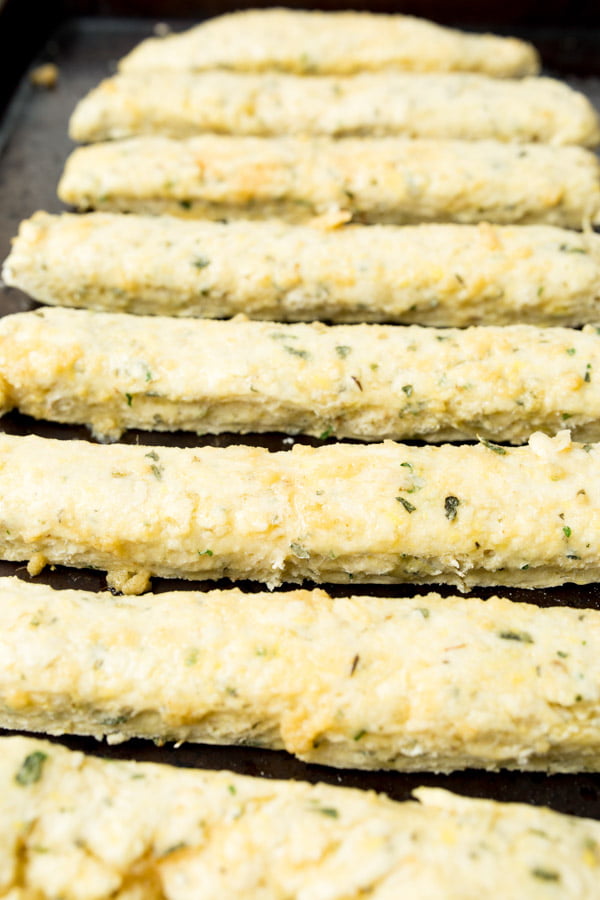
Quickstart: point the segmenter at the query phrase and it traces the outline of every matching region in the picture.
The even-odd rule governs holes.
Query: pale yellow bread
[[[291,321],[321,319],[340,322],[383,321],[448,326],[526,322],[543,325],[575,325],[600,321],[600,235],[589,233],[578,234],[549,226],[434,225],[406,226],[351,226],[326,230],[268,222],[192,222],[166,216],[153,217],[104,213],[50,215],[41,211],[22,223],[2,273],[5,284],[19,287],[43,303],[146,314],[222,317],[243,313],[253,318]]]
[[[491,444],[417,447],[398,444],[296,446],[289,452],[270,453],[265,449],[247,446],[186,449],[47,440],[39,437],[0,436],[0,558],[29,561],[29,572],[37,573],[48,563],[108,570],[109,584],[130,594],[146,590],[150,574],[191,579],[248,578],[271,585],[308,580],[323,583],[449,583],[464,590],[476,585],[550,586],[570,582],[585,584],[600,580],[600,444],[571,444],[568,432],[560,432],[554,439],[537,432],[526,447],[509,449]]]
[[[439,26],[425,20],[403,15],[385,15],[360,12],[324,12],[284,9],[248,10],[211,19],[183,33],[144,41],[120,62],[123,71],[167,69],[172,68],[198,70],[221,68],[243,71],[281,70],[300,74],[350,74],[361,71],[481,71],[497,77],[532,75],[539,71],[539,57],[532,45],[517,39],[467,33]]]
[[[11,900],[168,900],[247,900],[251,897],[272,900],[359,900],[365,896],[385,900],[408,896],[417,900],[476,900],[502,886],[502,896],[508,900],[555,898],[597,900],[600,871],[600,824],[523,804],[507,804],[461,797],[440,789],[420,788],[414,792],[418,801],[395,802],[382,795],[345,788],[246,777],[227,772],[185,770],[145,763],[106,761],[42,741],[13,737],[0,739],[0,891]]]
[[[510,141],[596,146],[600,136],[597,114],[587,97],[551,78],[529,78],[521,80],[500,80],[477,74],[363,74],[345,78],[296,76],[268,73],[255,75],[221,71],[196,73],[158,70],[122,73],[105,80],[78,103],[70,121],[70,135],[74,140],[85,143],[148,134],[160,134],[182,139],[206,132],[247,135],[310,134],[337,137],[353,135],[395,135],[414,138],[492,139]]]
[[[115,440],[128,428],[164,431],[186,430],[201,433],[277,431],[368,440],[420,438],[433,442],[482,438],[522,443],[537,429],[554,435],[567,424],[578,440],[600,440],[600,336],[592,325],[582,332],[563,328],[538,328],[529,325],[442,330],[413,326],[285,324],[237,319],[226,321],[133,316],[48,307],[0,319],[0,414],[15,408],[39,419],[88,425],[100,440]]]
[[[58,189],[60,199],[80,209],[151,213],[171,213],[186,217],[217,219],[279,218],[292,222],[306,222],[319,216],[371,224],[407,224],[430,221],[468,223],[488,221],[500,224],[548,224],[578,229],[600,220],[600,163],[593,153],[580,147],[562,147],[537,144],[509,144],[496,141],[412,140],[400,138],[269,138],[205,135],[178,141],[160,136],[146,136],[79,147],[68,159]]]
[[[430,594],[403,599],[362,596],[333,599],[321,590],[248,594],[236,590],[167,593],[130,599],[81,591],[60,591],[7,578],[0,579],[0,727],[38,732],[92,735],[116,743],[133,737],[218,744],[243,744],[285,750],[308,762],[342,767],[404,771],[450,771],[469,767],[572,772],[600,770],[600,612],[589,610],[538,607],[497,598],[486,601]]]

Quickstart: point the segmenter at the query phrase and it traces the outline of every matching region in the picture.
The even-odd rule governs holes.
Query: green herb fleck
[[[584,380],[587,384],[591,382],[591,373],[592,365],[588,363],[586,366],[586,370],[584,376]]]
[[[319,437],[320,440],[326,440],[331,436],[333,432],[333,428],[332,427],[328,427]]]
[[[153,460],[151,467],[154,477],[158,480],[162,480],[163,471],[163,467],[159,465],[159,456],[154,450],[144,455],[149,459]]]
[[[414,505],[404,498],[399,496],[395,498],[395,499],[402,504],[402,505],[409,514],[413,512],[417,509]]]
[[[403,386],[402,386],[401,390],[405,393],[407,397],[411,397],[413,393],[413,385],[411,384],[407,384]]]
[[[572,533],[572,529],[568,526],[563,526],[562,530],[566,538],[568,539],[571,537]]]
[[[228,786],[228,790],[231,795],[235,795],[237,792],[236,788],[233,784],[229,784]]]
[[[198,553],[199,556],[208,556],[212,557],[214,555],[212,550],[210,549],[206,549],[202,551],[199,550]]]
[[[560,881],[560,874],[555,871],[539,867],[537,867],[531,870],[532,876],[541,880],[546,881],[551,881],[556,882]]]
[[[429,618],[430,614],[430,610],[427,608],[422,607],[418,607],[417,610],[423,617],[425,619]]]
[[[187,210],[191,209],[192,205],[192,201],[188,199],[183,199],[179,201],[179,203],[180,207],[186,210]]]
[[[480,443],[487,448],[491,450],[499,455],[507,455],[507,450],[500,445],[493,443],[486,439],[479,438]]]
[[[403,467],[405,467],[412,471],[414,467],[413,466],[410,462],[402,462],[400,465]]]
[[[572,417],[572,414],[567,413],[563,412],[561,415],[561,418],[564,422]]]
[[[445,498],[444,504],[445,514],[447,518],[451,521],[455,519],[457,515],[457,509],[460,504],[460,500],[456,496],[450,495]]]
[[[339,818],[339,813],[337,809],[332,807],[319,807],[316,811],[325,816],[332,818]]]
[[[125,392],[126,401],[128,406],[131,407],[133,398],[132,394]]]
[[[295,348],[287,345],[283,345],[283,349],[290,354],[301,358],[308,361],[311,357],[309,352],[305,350]]]
[[[194,666],[198,662],[199,651],[196,649],[191,649],[187,654],[185,658],[185,665],[188,667]]]
[[[569,245],[562,243],[559,248],[560,252],[571,253],[588,254],[586,249]]]
[[[24,760],[21,766],[15,776],[15,781],[22,786],[28,786],[39,781],[42,775],[43,766],[47,758],[47,754],[41,751],[35,751],[27,756]]]
[[[529,568],[529,564],[525,563],[526,564],[522,564],[520,567],[521,570],[528,570]]]
[[[572,356],[576,354],[576,348],[572,347],[566,349],[566,353],[570,356]]]
[[[310,552],[302,545],[298,542],[293,542],[290,544],[290,548],[296,557],[303,559],[310,559]]]
[[[569,655],[568,653],[560,650],[557,651],[557,656],[558,656],[563,659],[568,657]]]
[[[527,643],[534,643],[533,639],[529,633],[525,631],[520,631],[506,630],[498,633],[498,635],[501,639]]]
[[[359,741],[364,737],[367,732],[365,729],[362,729],[357,732],[356,733],[353,738],[354,741]]]
[[[352,350],[351,346],[343,345],[339,345],[335,347],[335,349],[338,356],[343,359],[347,357]]]
[[[210,260],[203,256],[198,256],[192,261],[192,265],[197,269],[201,269],[205,268],[210,265]]]

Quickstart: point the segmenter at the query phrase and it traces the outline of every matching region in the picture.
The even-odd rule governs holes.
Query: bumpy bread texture
[[[513,900],[557,897],[596,900],[600,867],[600,823],[526,805],[463,798],[440,789],[418,788],[416,799],[401,804],[376,793],[317,784],[252,778],[225,772],[183,770],[155,764],[101,760],[42,741],[12,737],[0,739],[1,828],[0,863],[2,895],[15,900],[99,900],[139,898],[146,900],[184,900],[263,897],[278,900],[293,898],[344,900],[443,897],[452,900],[476,900],[501,882],[502,896]]]
[[[537,432],[526,447],[508,449],[492,445],[420,447],[399,444],[298,446],[289,452],[269,453],[266,449],[244,446],[188,449],[118,445],[99,446],[77,441],[56,441],[35,437],[0,436],[0,557],[9,560],[29,560],[30,572],[39,572],[46,562],[108,570],[110,585],[134,594],[147,588],[149,574],[187,578],[250,578],[272,586],[285,582],[450,583],[465,589],[477,584],[548,586],[567,582],[588,583],[600,580],[600,444],[572,445],[567,431],[551,438]]]
[[[106,79],[79,103],[69,122],[71,138],[84,143],[149,134],[160,134],[182,139],[205,132],[262,136],[285,134],[310,134],[337,137],[356,135],[396,135],[413,138],[491,139],[495,140],[596,146],[599,139],[598,117],[588,99],[559,81],[547,78],[500,80],[480,75],[363,74],[348,78],[306,77],[273,74],[254,75],[220,71],[200,73],[155,71],[131,72]]]
[[[248,594],[235,590],[202,593],[178,592],[127,599],[81,591],[58,591],[12,579],[0,580],[0,725],[4,728],[108,737],[111,744],[131,737],[224,744],[245,744],[289,751],[305,761],[341,767],[406,771],[450,771],[467,767],[569,771],[600,770],[600,613],[592,610],[545,609],[497,598],[487,601],[430,594],[403,600],[360,596],[334,600],[320,590]]]
[[[0,319],[0,414],[14,408],[40,419],[88,425],[100,440],[116,439],[128,428],[165,431],[186,430],[201,433],[278,431],[369,440],[417,438],[433,441],[485,438],[523,444],[536,429],[555,434],[567,423],[578,440],[600,440],[600,337],[592,326],[585,332],[529,326],[479,327],[464,330],[372,325],[277,324],[236,319],[226,322],[108,314],[57,308],[13,315]]]
[[[497,141],[461,141],[411,140],[399,138],[266,138],[205,135],[180,141],[158,136],[139,137],[78,148],[69,158],[58,188],[60,199],[79,208],[134,212],[171,213],[186,217],[227,218],[280,218],[293,222],[306,222],[319,215],[367,223],[409,224],[424,221],[519,223],[542,223],[580,229],[588,221],[600,221],[600,164],[594,154],[580,147],[558,147],[536,144],[508,144]]]
[[[549,226],[432,225],[408,226],[349,226],[331,231],[269,222],[187,222],[171,217],[124,216],[107,213],[56,216],[40,212],[22,223],[2,273],[3,280],[45,303],[146,314],[221,317],[243,313],[253,318],[284,320],[381,321],[449,326],[526,322],[545,325],[577,325],[600,320],[600,236],[589,233],[578,234]]]
[[[281,9],[249,10],[212,19],[183,33],[158,40],[150,39],[143,42],[121,61],[120,68],[125,71],[172,68],[197,70],[221,68],[243,71],[280,70],[300,75],[315,74],[347,75],[362,71],[481,71],[497,77],[537,74],[540,61],[533,46],[518,40],[488,35],[471,35],[408,16],[344,12],[329,13]]]

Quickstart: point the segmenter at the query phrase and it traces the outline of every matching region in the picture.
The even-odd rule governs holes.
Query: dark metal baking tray
[[[71,20],[50,36],[40,58],[58,64],[59,82],[54,90],[34,89],[26,76],[21,82],[0,125],[0,259],[4,259],[20,221],[38,209],[58,212],[62,207],[54,192],[65,160],[72,147],[67,135],[67,120],[78,99],[102,78],[114,71],[116,61],[136,43],[151,33],[154,22],[146,20],[92,18]],[[462,794],[547,805],[558,810],[600,819],[600,775],[554,775],[468,771],[446,776],[427,773],[412,775],[384,772],[367,773],[306,765],[286,754],[247,747],[163,746],[136,740],[114,747],[84,738],[60,738],[66,745],[104,756],[166,762],[176,765],[228,769],[247,774],[306,780],[374,789],[403,800],[420,784],[443,786]],[[242,437],[228,435],[206,438],[181,433],[173,435],[128,432],[123,441],[188,446],[251,443],[277,449],[287,449],[279,435]],[[540,31],[539,40],[554,62],[566,59],[568,71],[581,71],[581,61],[587,59],[591,70],[590,46],[600,50],[600,35],[572,36]],[[500,590],[513,599],[548,605],[566,604],[600,609],[600,585],[580,587],[568,586],[544,591]],[[37,422],[15,413],[0,421],[0,429],[13,434],[35,433],[62,439],[90,439],[86,429]],[[60,569],[46,571],[36,578],[58,588],[105,589],[104,577],[96,571]],[[35,303],[15,289],[1,287],[0,311],[2,315],[35,307]],[[586,92],[600,107],[600,82],[599,78],[569,78],[570,83]],[[154,579],[153,590],[210,588],[213,584]],[[425,588],[361,586],[361,593],[407,595],[424,592]],[[22,565],[0,562],[0,576],[15,574],[28,578]],[[331,586],[327,588],[334,596],[352,593],[349,587]],[[243,584],[248,591],[262,589],[258,584]],[[485,597],[499,591],[482,590],[477,595]],[[304,443],[320,443],[306,438]],[[25,32],[14,38],[25,39]],[[440,593],[454,593],[442,588]]]

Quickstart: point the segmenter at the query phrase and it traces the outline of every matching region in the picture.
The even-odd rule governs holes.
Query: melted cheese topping
[[[170,217],[125,216],[103,213],[55,216],[41,212],[23,222],[1,275],[7,284],[17,286],[44,303],[153,314],[221,317],[244,313],[251,317],[282,320],[383,321],[452,326],[519,323],[576,325],[600,320],[600,236],[590,233],[578,234],[549,226],[423,225],[414,227],[358,226],[327,230],[268,222],[188,222]]]
[[[133,594],[146,589],[149,574],[188,578],[250,578],[274,585],[307,579],[318,582],[451,583],[464,589],[477,584],[517,584],[531,587],[600,581],[600,445],[572,445],[567,431],[553,439],[537,433],[526,448],[507,449],[496,445],[417,447],[387,442],[366,447],[340,444],[315,448],[296,445],[291,452],[270,453],[264,449],[245,446],[187,449],[118,445],[98,446],[76,441],[55,441],[34,437],[0,436],[0,556],[10,560],[29,559],[34,572],[46,562],[107,569],[111,584]]]
[[[79,103],[70,121],[71,138],[84,143],[147,134],[160,134],[181,139],[205,132],[266,136],[281,134],[308,134],[333,136],[366,135],[398,135],[413,138],[495,139],[595,146],[600,138],[598,118],[589,99],[560,82],[549,78],[531,78],[518,81],[500,80],[478,75],[359,75],[349,78],[301,77],[270,74],[252,75],[220,71],[195,74],[186,72],[134,71],[105,80]]]
[[[350,74],[360,71],[398,70],[431,71],[482,71],[497,77],[536,74],[539,69],[539,58],[532,45],[513,38],[503,38],[491,35],[471,35],[408,16],[370,14],[362,12],[324,12],[278,9],[250,10],[214,18],[181,34],[143,41],[120,64],[125,71],[169,68],[198,70],[220,68],[248,71],[280,70],[301,74]]]
[[[366,895],[381,900],[396,900],[401,896],[474,900],[498,883],[505,897],[597,899],[600,862],[600,825],[594,821],[569,817],[543,808],[463,798],[439,789],[417,789],[418,802],[397,803],[373,792],[245,777],[226,772],[191,771],[150,764],[101,760],[48,743],[20,738],[1,738],[0,751],[0,891],[11,900],[107,900],[111,898],[155,900],[195,900],[199,897],[245,899],[250,897],[358,900]]]
[[[322,591],[244,594],[240,591],[178,592],[129,599],[81,591],[58,591],[12,579],[0,580],[0,725],[5,728],[106,737],[113,743],[130,738],[251,745],[286,750],[309,762],[352,768],[443,771],[469,767],[571,771],[600,770],[600,613],[591,610],[545,609],[497,598],[485,601],[432,594],[402,600],[361,596],[334,600]]]
[[[555,434],[567,422],[574,433],[585,439],[600,439],[600,339],[594,327],[583,333],[565,329],[539,329],[532,326],[483,327],[464,330],[368,325],[287,325],[237,320],[222,322],[106,314],[56,308],[14,315],[0,319],[0,413],[15,407],[36,418],[89,425],[99,439],[117,439],[126,428],[242,433],[280,431],[371,440],[421,437],[430,441],[484,438],[522,443],[537,428]]]
[[[543,223],[581,229],[589,220],[600,221],[600,164],[592,152],[576,147],[556,147],[536,144],[520,145],[489,141],[478,142],[410,140],[398,138],[346,139],[255,138],[206,135],[179,141],[159,136],[141,137],[78,148],[68,160],[58,188],[60,199],[81,209],[171,213],[187,217],[230,218],[280,218],[301,222],[326,212],[366,223],[407,224],[422,221]]]

